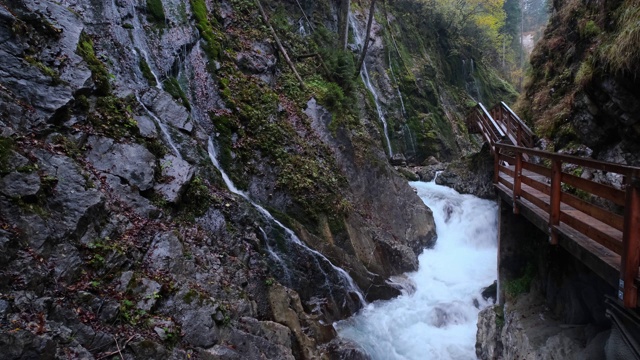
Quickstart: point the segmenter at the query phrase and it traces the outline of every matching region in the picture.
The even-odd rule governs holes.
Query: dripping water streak
[[[208,153],[213,165],[218,169],[225,183],[230,191],[242,197],[255,207],[266,219],[276,224],[285,231],[291,241],[313,255],[314,261],[318,262],[318,258],[330,265],[333,270],[338,273],[340,278],[344,281],[349,290],[357,295],[362,306],[366,305],[363,294],[348,273],[344,270],[336,266],[327,258],[319,252],[309,247],[298,238],[293,231],[288,228],[272,216],[268,211],[258,204],[253,201],[247,194],[237,188],[223,169],[218,162],[215,149],[211,136],[208,141]],[[319,265],[318,268],[323,271]]]
[[[390,139],[388,135],[387,122],[382,110],[379,100],[378,94],[371,82],[368,71],[366,61],[363,63],[360,75],[365,85],[372,95],[374,99],[374,101],[379,118],[383,125],[383,129],[389,155],[389,157],[393,157],[393,152],[391,146]],[[357,23],[351,12],[348,13],[349,21],[353,29],[354,37],[358,46],[362,49],[363,47],[363,40],[361,36],[358,28]]]
[[[136,98],[137,101],[147,113],[153,119],[160,129],[165,139],[170,146],[173,150],[176,156],[180,159],[183,159],[180,153],[175,145],[166,125],[149,109],[148,109],[140,99],[137,93]]]
[[[401,105],[402,112],[403,116],[406,116],[406,111],[402,95],[399,84],[395,75],[391,61],[391,52],[388,52],[388,56],[390,72],[391,72],[392,78],[396,86],[396,87]]]

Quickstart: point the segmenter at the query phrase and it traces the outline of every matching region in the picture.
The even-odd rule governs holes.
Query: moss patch
[[[165,24],[166,18],[163,5],[161,0],[146,0],[148,19],[155,22],[161,24]]]
[[[150,86],[156,86],[157,82],[154,76],[152,71],[147,62],[143,57],[140,57],[139,66],[143,76],[147,81]]]
[[[175,77],[170,77],[163,82],[163,89],[173,96],[172,97],[183,104],[188,111],[190,111],[191,107],[187,97],[183,90],[178,81]]]
[[[97,95],[102,96],[108,95],[111,91],[111,87],[109,81],[109,74],[105,66],[97,57],[94,50],[94,43],[90,36],[82,31],[76,51],[87,63],[92,73],[92,79],[96,87],[96,91]]]

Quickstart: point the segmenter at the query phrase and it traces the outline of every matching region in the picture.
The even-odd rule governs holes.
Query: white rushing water
[[[492,303],[482,300],[481,289],[492,284],[497,276],[497,208],[495,203],[468,195],[462,195],[451,189],[431,183],[412,182],[422,200],[433,210],[438,239],[434,248],[423,252],[419,258],[419,271],[407,275],[415,282],[416,290],[414,294],[404,294],[394,300],[371,303],[352,318],[334,324],[340,336],[354,341],[362,346],[373,359],[390,360],[395,359],[414,360],[476,359],[475,344],[477,317],[480,310]]]
[[[383,130],[388,150],[389,157],[393,157],[393,153],[388,132],[388,125],[380,104],[378,93],[377,91],[371,82],[367,66],[365,61],[362,66],[360,74],[365,85],[372,95],[373,96],[378,116],[383,125]],[[363,47],[363,40],[359,30],[357,22],[350,11],[348,17],[351,25],[356,43],[362,50]]]

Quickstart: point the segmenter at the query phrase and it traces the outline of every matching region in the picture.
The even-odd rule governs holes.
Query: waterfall
[[[362,66],[362,69],[360,74],[363,81],[365,85],[372,95],[374,99],[374,101],[379,118],[383,125],[383,129],[384,135],[388,149],[389,157],[393,157],[393,153],[388,132],[386,119],[382,110],[377,91],[372,84],[369,75],[367,66],[365,61]],[[363,40],[360,34],[358,27],[357,22],[350,11],[348,17],[352,28],[353,28],[354,37],[358,46],[362,49],[363,47]]]
[[[350,292],[356,295],[358,298],[360,306],[365,306],[366,302],[362,293],[349,274],[344,270],[336,266],[327,258],[321,253],[309,247],[297,237],[293,231],[288,228],[275,218],[264,208],[255,202],[245,193],[237,188],[220,165],[217,159],[216,149],[215,148],[211,136],[208,141],[208,152],[211,162],[219,171],[225,183],[230,191],[240,196],[246,200],[268,221],[275,224],[286,233],[288,240],[295,246],[299,247],[305,252],[311,255],[319,270],[323,273],[325,280],[328,280],[328,276],[320,266],[320,262],[327,264],[340,279],[344,287]],[[267,243],[268,251],[277,263],[284,265],[284,262]],[[262,234],[267,237],[266,231]]]
[[[405,141],[408,136],[409,140],[408,142],[410,146],[411,144],[411,149],[414,155],[416,154],[416,145],[415,140],[412,133],[410,128],[409,128],[408,124],[405,123],[403,127],[403,131],[405,136]]]
[[[390,72],[392,76],[392,78],[396,86],[396,87],[401,105],[402,112],[403,116],[406,116],[406,111],[402,95],[399,84],[395,75],[391,61],[391,53],[389,50],[388,55],[388,59]]]
[[[373,359],[401,359],[405,360],[440,359],[476,359],[475,348],[478,312],[493,303],[482,299],[481,292],[483,287],[491,285],[497,276],[497,207],[495,203],[468,195],[462,195],[451,189],[431,183],[411,182],[420,197],[433,211],[438,237],[435,247],[424,251],[419,258],[419,271],[407,275],[416,285],[416,293],[402,295],[396,299],[372,303],[352,317],[334,324],[340,336],[354,341],[361,345]]]

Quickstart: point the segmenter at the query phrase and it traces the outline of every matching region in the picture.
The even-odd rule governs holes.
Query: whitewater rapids
[[[411,182],[421,198],[433,211],[438,239],[434,248],[426,250],[419,256],[419,271],[407,275],[416,284],[416,291],[411,294],[405,293],[394,300],[374,302],[349,319],[334,324],[340,336],[354,341],[363,347],[372,358],[382,360],[475,359],[475,339],[477,328],[477,316],[480,310],[492,304],[490,299],[486,302],[481,295],[482,288],[492,284],[497,276],[497,204],[469,195],[461,195],[452,189],[431,183]]]

